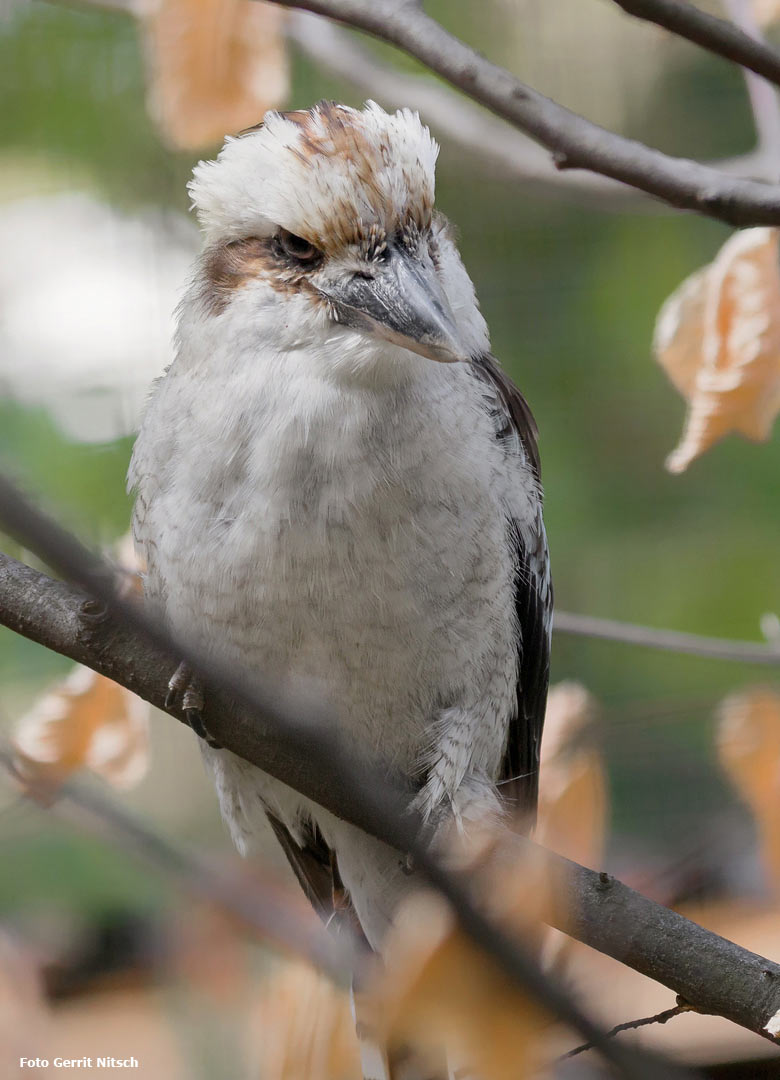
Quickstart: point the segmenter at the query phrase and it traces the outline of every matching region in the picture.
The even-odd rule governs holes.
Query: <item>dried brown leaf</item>
[[[288,963],[270,976],[265,985],[253,1029],[259,1034],[260,1074],[264,1080],[351,1080],[362,1080],[358,1045],[348,995],[304,963]]]
[[[596,701],[587,689],[581,684],[573,680],[566,680],[550,687],[546,708],[544,732],[541,750],[541,772],[561,761],[567,760],[578,749],[580,736],[592,725],[596,712]]]
[[[126,789],[138,783],[146,773],[148,762],[148,707],[139,698],[114,682],[79,664],[61,684],[41,697],[18,723],[14,738],[20,774],[30,782],[58,783],[64,780],[73,772],[85,768],[98,774],[117,787]]]
[[[540,1037],[548,1023],[548,1017],[501,972],[492,960],[463,934],[443,900],[428,893],[417,893],[402,906],[385,953],[387,971],[377,990],[376,1014],[381,1017],[381,1035],[390,1047],[411,1046],[429,1051],[432,1061],[445,1046],[450,1063],[473,1068],[483,1080],[516,1080],[531,1075],[539,1063],[542,1047]],[[522,856],[510,836],[481,836],[476,844],[473,880],[479,880],[489,913],[513,933],[523,935],[531,948],[541,937],[538,915],[553,886],[543,863]]]
[[[690,400],[695,391],[697,374],[701,364],[701,352],[708,277],[711,266],[707,266],[691,274],[663,305],[657,319],[654,344],[658,360],[675,387],[686,400]]]
[[[654,347],[658,361],[690,405],[681,442],[666,461],[668,470],[678,473],[728,433],[738,432],[755,441],[767,440],[780,406],[780,271],[778,267],[778,229],[762,227],[744,230],[733,235],[722,248],[713,263],[688,278],[663,306],[657,320]]]
[[[586,732],[592,723],[596,708],[595,700],[584,687],[575,682],[563,682],[551,688],[548,700],[541,758],[538,822],[535,838],[542,845],[580,863],[591,866],[602,862],[606,835],[608,804],[606,773],[601,754],[587,739]]]
[[[282,104],[289,90],[288,64],[282,27],[283,13],[273,5],[250,0],[159,0],[144,21],[149,73],[149,107],[166,139],[178,149],[197,149],[221,142],[225,134],[238,132],[261,121],[265,112]]]
[[[729,697],[721,705],[717,743],[721,764],[738,792],[752,810],[759,833],[764,866],[771,884],[780,893],[780,696],[772,690],[758,687]]]
[[[551,688],[548,699],[542,745],[538,815],[535,839],[544,846],[566,857],[589,866],[601,865],[605,846],[608,814],[608,799],[606,773],[601,754],[593,744],[590,733],[597,710],[596,701],[583,685],[573,681],[565,681]],[[560,971],[568,965],[574,942],[569,936],[547,927],[544,934],[543,955],[546,963]]]

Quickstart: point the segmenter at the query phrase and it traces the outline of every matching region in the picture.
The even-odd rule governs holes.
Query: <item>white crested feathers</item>
[[[434,197],[434,176],[438,147],[416,112],[405,109],[390,115],[371,101],[361,110],[323,102],[307,111],[288,113],[269,112],[260,128],[227,140],[216,160],[197,164],[189,190],[208,242],[224,242],[250,235],[266,235],[278,225],[326,249],[331,242],[357,229],[367,232],[372,225],[389,232],[399,226],[409,214],[422,227],[429,223]]]

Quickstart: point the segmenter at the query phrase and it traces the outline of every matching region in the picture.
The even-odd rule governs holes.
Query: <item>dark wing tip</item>
[[[509,540],[516,554],[515,606],[518,628],[518,677],[515,715],[510,721],[505,754],[499,784],[501,795],[529,825],[533,824],[538,797],[539,761],[549,679],[552,590],[549,578],[549,558],[541,511],[541,490],[539,490],[539,514],[533,545],[527,546],[516,521],[509,519]],[[528,466],[538,484],[541,476],[537,426],[527,401],[492,355],[486,353],[472,360],[478,377],[489,385],[494,399],[498,399],[497,438],[509,443],[509,437],[514,435],[522,448]]]

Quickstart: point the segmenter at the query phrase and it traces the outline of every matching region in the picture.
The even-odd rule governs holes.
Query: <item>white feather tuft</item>
[[[390,231],[410,213],[429,216],[434,197],[434,176],[438,147],[417,114],[407,109],[389,115],[372,101],[362,111],[324,103],[302,113],[268,113],[261,128],[238,137],[228,137],[216,160],[198,163],[188,188],[208,241],[227,241],[250,235],[267,235],[275,225],[309,238],[321,237],[335,226],[377,225]]]

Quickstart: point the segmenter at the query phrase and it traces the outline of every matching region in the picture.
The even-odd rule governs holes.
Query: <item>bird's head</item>
[[[366,359],[413,354],[444,362],[465,361],[486,347],[486,330],[475,301],[474,292],[444,219],[434,213],[434,172],[438,148],[417,115],[406,110],[390,115],[371,102],[362,111],[331,103],[321,103],[307,111],[267,114],[263,124],[226,142],[216,161],[199,163],[189,189],[206,237],[200,298],[212,316],[241,313],[251,327],[260,325],[253,312],[275,310],[278,330],[288,334],[290,348],[315,342],[360,366]]]

